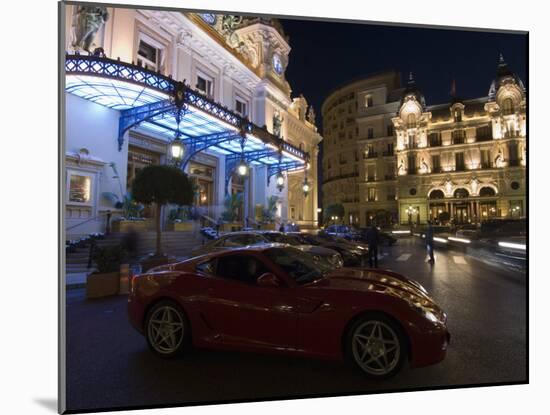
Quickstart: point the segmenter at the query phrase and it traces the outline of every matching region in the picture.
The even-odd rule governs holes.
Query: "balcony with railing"
[[[349,173],[343,174],[336,176],[330,177],[324,180],[323,183],[324,184],[337,180],[351,178],[358,177],[359,174],[356,172],[352,172],[354,173]]]

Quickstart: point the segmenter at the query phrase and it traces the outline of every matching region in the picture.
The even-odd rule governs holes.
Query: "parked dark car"
[[[382,245],[392,246],[397,242],[397,238],[396,238],[389,233],[380,229],[379,230],[379,244]],[[365,237],[367,229],[363,228],[353,233],[354,237],[354,241],[360,242],[365,241]]]
[[[351,232],[351,228],[345,225],[331,225],[326,228],[325,228],[324,232],[332,236],[339,237],[344,237],[348,236]]]
[[[291,245],[305,253],[310,255],[318,260],[325,261],[333,267],[336,268],[343,266],[344,260],[338,251],[326,247],[303,243],[295,239],[289,237],[282,233],[274,231],[242,231],[228,233],[221,235],[218,239],[200,247],[191,252],[191,257],[202,255],[208,253],[228,250],[239,247],[273,243],[277,243]]]
[[[365,265],[368,260],[368,247],[363,244],[353,243],[340,238],[335,237],[329,234],[322,232],[316,234],[302,233],[296,234],[292,234],[299,238],[304,243],[328,248],[337,251],[343,257],[344,266],[353,267]]]

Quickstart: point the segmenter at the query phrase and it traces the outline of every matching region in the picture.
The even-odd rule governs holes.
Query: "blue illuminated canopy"
[[[187,148],[184,165],[198,152],[208,150],[226,156],[228,168],[232,168],[232,161],[244,157],[246,161],[253,165],[269,165],[268,178],[282,170],[292,171],[305,168],[308,158],[308,154],[254,124],[195,90],[186,84],[136,65],[110,59],[103,56],[73,54],[66,56],[65,68],[66,76],[66,92],[70,93],[103,106],[120,111],[118,142],[121,150],[124,140],[124,135],[129,129],[138,128],[152,132],[170,142],[177,136],[181,138]]]

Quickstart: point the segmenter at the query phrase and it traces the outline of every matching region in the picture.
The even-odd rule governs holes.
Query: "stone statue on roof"
[[[73,47],[82,49],[89,52],[97,33],[109,18],[109,14],[105,6],[79,6],[75,18],[73,25],[74,35],[74,39],[72,43]]]
[[[282,118],[279,112],[278,111],[274,113],[273,118],[273,134],[278,137],[281,138],[282,130],[281,132],[282,122]]]
[[[307,115],[307,121],[314,125],[315,125],[316,117],[316,115],[314,109],[312,105],[310,105],[309,108]]]

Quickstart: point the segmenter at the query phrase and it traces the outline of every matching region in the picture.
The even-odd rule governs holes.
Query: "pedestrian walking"
[[[281,224],[279,228],[279,232],[284,233],[285,231],[285,226],[283,222],[281,222]]]
[[[216,236],[218,239],[219,235],[220,228],[223,222],[221,217],[219,217],[216,223]]]
[[[368,245],[368,253],[369,267],[378,268],[378,250],[379,236],[379,232],[374,223],[366,230],[366,241]]]
[[[432,265],[435,262],[434,257],[434,240],[433,227],[431,221],[428,221],[427,224],[426,234],[425,235],[426,245],[429,257],[429,261]]]

